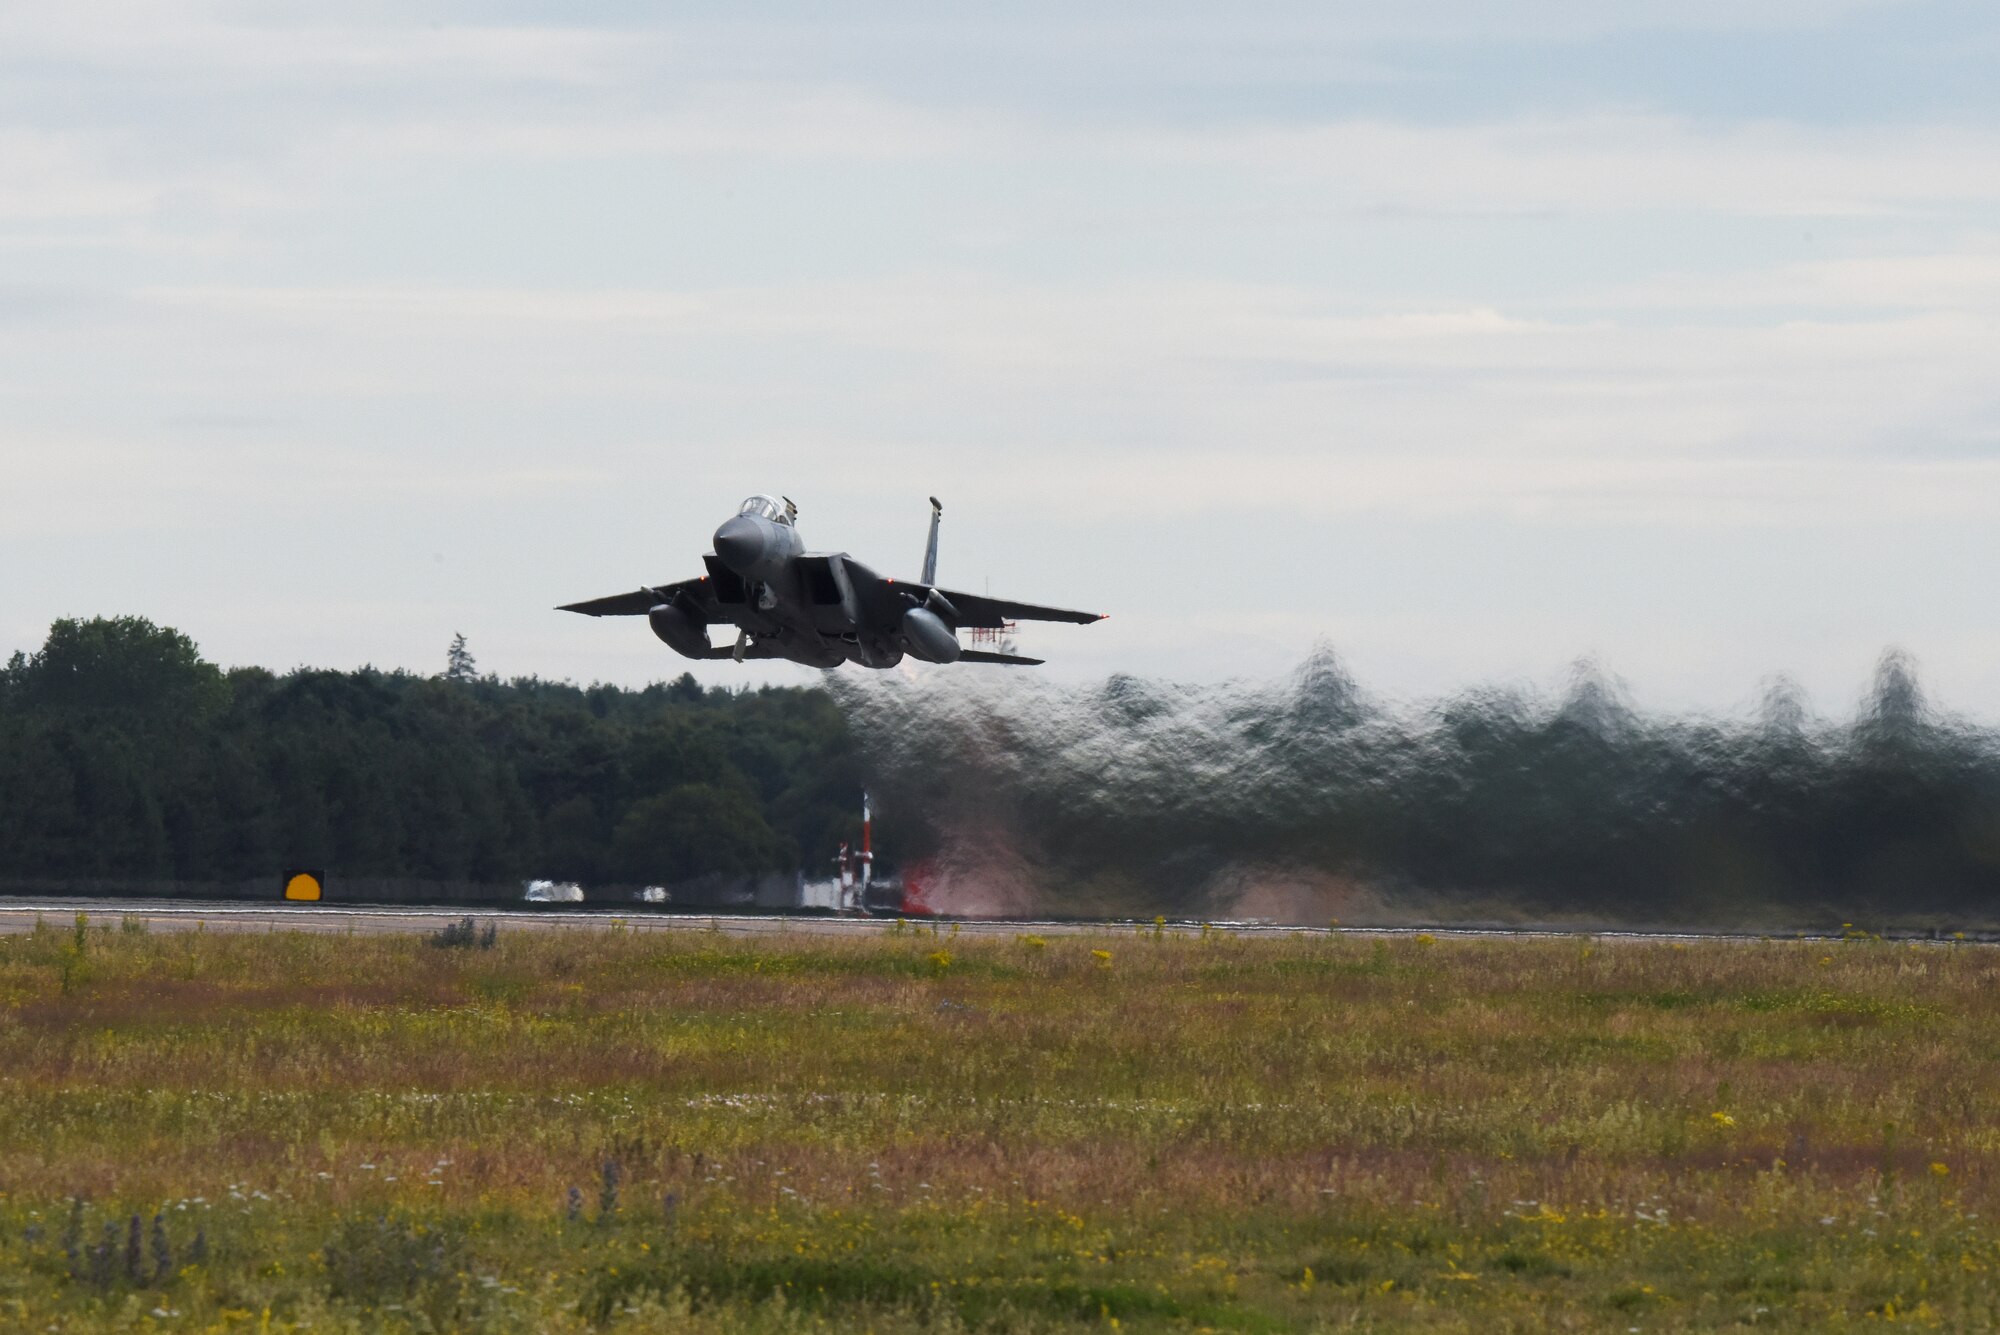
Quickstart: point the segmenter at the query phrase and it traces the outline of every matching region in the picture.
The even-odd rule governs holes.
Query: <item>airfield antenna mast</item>
[[[1013,655],[1016,651],[1015,635],[1019,623],[1008,621],[996,628],[980,627],[970,628],[968,632],[969,646],[976,649]]]
[[[1005,621],[998,627],[975,627],[968,630],[969,647],[988,652],[996,652],[1011,655],[1017,653],[1016,640],[1017,622]],[[991,598],[991,582],[990,575],[985,578],[985,594]]]

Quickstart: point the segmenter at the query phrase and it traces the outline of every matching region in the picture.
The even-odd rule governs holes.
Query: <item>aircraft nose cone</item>
[[[729,568],[740,573],[748,572],[762,557],[765,545],[764,535],[757,523],[745,516],[737,516],[724,523],[715,533],[713,541],[715,554]]]

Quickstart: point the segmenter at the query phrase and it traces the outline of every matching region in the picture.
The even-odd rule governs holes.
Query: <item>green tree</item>
[[[17,650],[10,658],[4,670],[0,670],[0,711],[6,711],[13,703],[27,669],[27,658],[25,654]]]
[[[185,635],[138,618],[58,621],[40,650],[0,663],[0,877],[222,880],[268,877],[286,865],[325,866],[340,876],[504,882],[543,876],[596,882],[789,868],[803,843],[818,857],[838,840],[823,837],[852,807],[854,754],[839,712],[816,690],[705,691],[689,677],[636,690],[525,678],[507,682],[474,676],[469,653],[458,681],[400,672],[213,668]]]
[[[23,662],[18,656],[10,669],[24,704],[46,710],[151,716],[200,723],[226,704],[230,693],[220,670],[201,659],[197,646],[186,635],[138,616],[55,621],[41,650]]]
[[[543,820],[542,857],[528,872],[533,876],[564,880],[589,881],[600,877],[609,860],[606,855],[606,831],[590,798],[579,795],[559,803],[549,810]]]
[[[773,832],[748,792],[706,784],[685,784],[632,804],[618,825],[613,838],[618,870],[623,879],[638,882],[678,881],[710,873],[743,874],[779,870],[791,861],[783,841]]]
[[[445,678],[450,681],[461,682],[476,680],[476,661],[467,647],[466,637],[461,633],[457,633],[448,648]]]

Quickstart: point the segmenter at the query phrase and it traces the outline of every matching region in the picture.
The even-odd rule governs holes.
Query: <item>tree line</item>
[[[919,805],[942,839],[942,860],[1036,884],[1048,910],[1133,913],[1225,911],[1233,887],[1265,878],[1364,890],[1389,902],[1491,914],[1566,915],[1644,922],[1743,921],[2000,924],[2000,728],[1934,707],[1906,656],[1886,654],[1852,718],[1819,717],[1796,688],[1777,684],[1751,716],[1653,715],[1637,708],[1611,678],[1585,669],[1559,699],[1520,690],[1476,690],[1413,707],[1366,696],[1330,651],[1320,651],[1287,680],[1190,685],[1119,675],[1098,683],[939,691],[889,680],[836,682],[835,692],[872,761],[885,811]]]
[[[858,826],[860,766],[840,709],[815,689],[708,690],[689,676],[637,690],[477,675],[461,636],[444,676],[373,670],[222,668],[204,660],[190,637],[137,616],[56,621],[38,652],[14,654],[0,675],[0,878],[214,881],[274,876],[285,866],[323,867],[338,875],[486,883],[528,878],[643,883],[821,865]]]
[[[1588,674],[1561,700],[1483,690],[1405,710],[1367,699],[1330,655],[1315,655],[1288,682],[1185,686],[1118,675],[1096,686],[961,676],[928,688],[880,674],[836,678],[831,689],[710,690],[688,677],[636,690],[480,675],[461,638],[440,673],[217,668],[181,632],[128,617],[56,622],[39,651],[15,654],[0,674],[0,880],[273,881],[288,866],[324,868],[336,877],[491,883],[538,877],[602,884],[672,883],[702,876],[826,869],[838,843],[856,838],[863,783],[880,798],[883,867],[905,854],[1034,886],[1043,912],[1216,912],[1247,871],[1316,870],[1394,898],[1440,896],[1523,910],[1676,921],[1733,920],[1762,905],[1800,920],[2000,920],[2000,730],[1930,707],[1907,660],[1890,655],[1851,720],[1822,719],[1782,688],[1751,718],[1649,717]]]

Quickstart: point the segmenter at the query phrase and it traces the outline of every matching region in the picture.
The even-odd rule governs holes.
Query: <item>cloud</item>
[[[1235,169],[1291,186],[1311,203],[1424,214],[1496,215],[1545,211],[1625,214],[1650,210],[1801,216],[1845,216],[1931,210],[2000,201],[2000,175],[1984,168],[2000,158],[2000,132],[1959,126],[1827,127],[1771,122],[1702,126],[1674,116],[1607,113],[1437,126],[1370,120],[1171,132],[1145,131],[1105,139],[1106,149],[1165,165]]]
[[[670,110],[590,109],[556,111],[527,120],[506,112],[474,116],[417,116],[386,125],[358,126],[335,135],[336,151],[372,158],[385,153],[421,156],[586,161],[628,158],[758,158],[884,161],[938,158],[959,153],[1025,148],[1020,136],[995,135],[970,116],[946,114],[848,86],[776,84],[737,81],[678,87]]]
[[[1977,97],[1841,109],[1841,116],[1707,59],[1738,36],[1782,32],[1840,60],[1977,38],[1930,6],[1792,1],[1468,0],[1315,8],[1015,4],[974,14],[888,3],[758,13],[702,3],[600,26],[573,10],[446,1],[422,14],[379,0],[299,11],[239,0],[117,0],[109,7],[19,6],[0,14],[0,251],[19,280],[0,289],[0,530],[12,535],[0,624],[35,623],[119,586],[228,625],[240,657],[396,660],[402,633],[434,655],[432,618],[490,611],[505,657],[628,678],[681,667],[600,627],[549,633],[547,605],[684,570],[721,509],[746,491],[782,485],[808,501],[816,539],[915,559],[925,494],[952,496],[957,548],[1024,596],[1057,596],[1073,569],[1117,570],[1120,620],[1077,650],[1110,667],[1200,626],[1178,661],[1228,671],[1232,625],[1290,642],[1351,628],[1356,658],[1480,676],[1484,659],[1452,623],[1477,613],[1564,658],[1618,626],[1674,671],[1757,649],[1732,629],[1778,616],[1743,569],[1797,570],[1805,655],[1826,624],[1963,636],[1937,576],[1979,567],[1970,544],[2000,516],[1998,123]],[[1597,580],[1588,596],[1524,594],[1487,570],[1535,561]],[[1671,594],[1710,578],[1720,601],[1667,616],[1633,602],[1621,574]],[[1373,611],[1324,570],[1378,561],[1386,573]],[[1768,118],[1717,115],[1709,84],[1732,81]],[[1191,587],[1213,589],[1217,606],[1173,619]],[[1276,551],[1239,571],[1245,532]]]
[[[1313,60],[1322,75],[1329,53],[1399,43],[1576,42],[1615,33],[1827,30],[1861,17],[1915,7],[1906,0],[1690,0],[1668,7],[1637,0],[1414,0],[1394,5],[1269,4],[1218,11],[1203,5],[1126,3],[1083,10],[1045,0],[965,12],[858,3],[827,14],[801,7],[749,16],[732,7],[681,6],[669,18],[624,14],[597,22],[571,5],[514,6],[497,22],[487,6],[441,6],[417,15],[404,6],[350,2],[306,10],[208,0],[107,0],[90,6],[18,6],[0,15],[0,48],[24,65],[64,63],[77,68],[189,78],[225,75],[246,81],[458,75],[590,84],[639,64],[678,60],[697,78],[753,63],[782,66],[870,49],[961,65],[980,51],[1028,67],[1077,59],[1111,75],[1164,68],[1177,80],[1216,67],[1273,75],[1273,61]]]
[[[339,22],[340,5],[314,11],[315,18],[300,22],[296,12],[255,15],[240,7],[194,0],[114,0],[90,6],[19,6],[0,12],[0,47],[7,62],[32,69],[61,64],[76,72],[147,76],[159,85],[257,87],[298,92],[318,85],[377,86],[385,79],[412,82],[442,79],[586,85],[603,83],[657,57],[661,37],[657,33],[554,23],[538,25],[367,21],[361,15]]]
[[[947,274],[696,290],[400,287],[157,287],[76,314],[67,330],[16,330],[15,353],[77,367],[108,356],[127,366],[131,385],[167,408],[173,440],[205,436],[204,417],[247,414],[265,449],[174,466],[186,478],[252,478],[312,489],[375,477],[385,494],[452,486],[537,485],[539,462],[559,448],[579,485],[650,470],[664,450],[681,477],[728,478],[770,472],[840,490],[855,458],[912,477],[942,459],[1024,511],[1193,517],[1246,512],[1280,494],[1300,516],[1497,514],[1557,523],[1625,522],[1760,525],[1997,515],[1991,350],[2000,334],[2000,291],[1986,307],[1884,311],[1877,284],[1853,307],[1752,319],[1551,320],[1492,308],[1359,310],[1322,291],[1255,284],[1136,282],[1090,288]],[[342,441],[357,430],[384,436],[375,452]],[[1919,276],[1922,294],[1938,266],[1887,268]],[[32,406],[37,391],[21,385],[11,401]]]
[[[77,134],[0,128],[0,220],[96,219],[137,216],[151,210],[157,198],[158,185],[134,173],[111,170],[97,158],[91,138]]]
[[[111,535],[189,531],[274,509],[308,510],[328,505],[517,501],[612,485],[617,479],[607,469],[571,463],[498,460],[471,469],[444,459],[413,457],[401,449],[329,449],[319,442],[301,443],[296,425],[258,420],[217,424],[196,421],[171,424],[163,439],[137,442],[47,431],[17,434],[0,444],[0,462],[11,482],[0,494],[0,526],[13,536]],[[228,441],[188,439],[224,436]]]
[[[141,214],[170,192],[201,195],[209,211],[296,211],[379,197],[412,168],[576,164],[603,172],[663,170],[669,163],[717,163],[739,173],[762,164],[880,165],[909,171],[909,189],[924,190],[923,170],[980,163],[1033,183],[1011,218],[986,216],[975,227],[1005,241],[1054,223],[1147,235],[1165,228],[1216,228],[1318,219],[1612,217],[1655,214],[1814,219],[1976,219],[2000,202],[2000,131],[1939,124],[1886,130],[1767,123],[1707,126],[1675,118],[1606,112],[1553,119],[1429,125],[1362,119],[1201,130],[1117,130],[1042,122],[1031,113],[943,111],[846,86],[728,84],[681,87],[671,107],[561,106],[526,116],[507,106],[459,116],[417,111],[306,122],[289,139],[204,161],[156,160],[136,151],[132,134],[16,134],[0,142],[1,215]],[[1153,196],[1145,210],[1086,184],[1096,178]],[[1186,194],[1194,181],[1210,182],[1197,205]],[[605,178],[606,207],[616,207],[620,189]]]
[[[1731,274],[1687,273],[1616,285],[1566,300],[1571,308],[1664,311],[1732,311],[1786,309],[1803,312],[1910,310],[2000,312],[2000,239],[1981,247],[1920,254],[1879,254],[1787,263]]]

